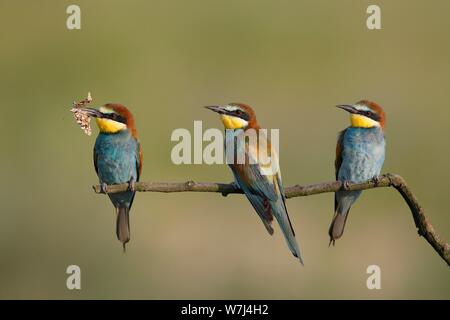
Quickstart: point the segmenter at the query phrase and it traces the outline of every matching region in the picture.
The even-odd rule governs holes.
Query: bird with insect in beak
[[[225,149],[230,145],[234,146],[233,155],[245,154],[245,162],[239,163],[233,162],[229,164],[235,178],[235,182],[244,193],[261,219],[269,234],[273,234],[272,222],[274,215],[283,233],[288,246],[294,256],[303,264],[300,250],[295,237],[295,233],[288,215],[287,209],[285,203],[286,199],[279,169],[277,155],[268,137],[262,132],[260,127],[257,122],[255,113],[250,106],[240,103],[232,103],[225,106],[207,106],[207,108],[219,114],[226,130],[232,130],[237,133],[233,136],[234,143],[227,143],[228,135],[225,144]],[[267,173],[265,166],[259,159],[254,159],[255,155],[260,155],[259,150],[262,146],[270,150],[271,157],[271,161],[276,161],[278,171]],[[250,143],[244,136],[249,129],[254,130],[259,138],[258,143]]]
[[[125,252],[125,245],[130,239],[129,214],[135,195],[135,182],[139,181],[142,169],[142,150],[137,135],[134,119],[131,113],[125,106],[118,104],[107,104],[97,109],[91,108],[83,108],[84,112],[95,119],[99,129],[99,134],[96,140],[94,148],[94,166],[101,184],[102,192],[107,193],[107,185],[129,183],[129,191],[107,194],[116,209],[116,232],[118,240],[121,242]]]
[[[330,243],[335,244],[335,240],[342,236],[350,208],[360,195],[362,191],[349,191],[345,190],[349,182],[358,183],[377,178],[380,173],[385,157],[385,140],[384,136],[385,114],[383,110],[378,104],[366,100],[362,100],[353,105],[338,105],[337,107],[342,109],[350,113],[350,126],[339,134],[336,150],[335,171],[336,169],[336,179],[343,182],[343,190],[335,192],[335,210],[332,222],[329,229]]]

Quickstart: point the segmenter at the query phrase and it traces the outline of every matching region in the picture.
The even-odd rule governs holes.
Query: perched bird
[[[385,140],[384,136],[385,114],[383,110],[378,104],[366,100],[362,100],[353,105],[338,105],[337,107],[345,110],[350,113],[350,119],[351,125],[339,134],[336,150],[335,171],[336,169],[336,179],[344,182],[343,190],[335,192],[335,211],[332,222],[329,229],[330,244],[342,236],[350,208],[360,195],[362,191],[347,191],[345,190],[349,182],[357,183],[372,179],[376,179],[380,173],[385,157]]]
[[[226,134],[225,145],[226,153],[228,146],[233,146],[234,160],[241,155],[245,155],[245,162],[233,161],[228,163],[233,173],[235,179],[235,183],[241,188],[261,219],[268,232],[272,235],[274,231],[272,227],[273,215],[279,224],[286,240],[287,244],[293,255],[303,263],[300,251],[295,237],[295,233],[289,218],[285,203],[285,196],[280,173],[278,166],[278,161],[276,153],[269,139],[260,128],[257,122],[255,113],[250,106],[239,103],[232,103],[225,106],[207,106],[207,108],[220,114],[225,129],[231,130],[235,136]],[[267,154],[271,154],[272,168],[274,163],[277,169],[275,172],[267,169],[267,163],[262,163],[255,158],[261,148],[267,148]],[[249,143],[250,139],[245,139],[245,135],[251,128],[259,136],[258,143]],[[229,142],[230,136],[235,142]]]
[[[107,193],[107,185],[125,183],[129,183],[129,190],[124,192],[107,194],[116,209],[116,232],[118,240],[122,243],[125,251],[125,245],[130,239],[129,212],[132,205],[135,194],[135,182],[139,181],[142,169],[142,150],[137,135],[134,119],[131,113],[125,106],[118,104],[107,104],[97,109],[91,108],[85,108],[84,111],[90,116],[95,118],[100,131],[95,143],[94,152],[94,164],[103,192]]]

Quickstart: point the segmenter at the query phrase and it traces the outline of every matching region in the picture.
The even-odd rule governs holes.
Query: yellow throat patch
[[[225,128],[228,129],[240,129],[245,128],[248,124],[249,123],[245,120],[237,117],[226,115],[221,115],[221,119]]]
[[[99,128],[100,132],[107,133],[116,133],[124,129],[126,129],[126,124],[122,123],[108,119],[100,118],[96,118],[96,122]]]
[[[353,127],[370,128],[374,127],[378,127],[380,126],[379,122],[376,121],[367,117],[357,114],[351,114],[350,119],[352,128]]]

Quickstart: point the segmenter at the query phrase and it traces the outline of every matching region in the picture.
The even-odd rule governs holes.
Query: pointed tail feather
[[[273,235],[274,234],[274,230],[272,226],[266,221],[262,219],[262,221],[266,229],[269,234],[269,235]]]
[[[339,191],[335,193],[335,212],[329,229],[330,243],[334,244],[335,240],[340,238],[343,234],[347,218],[351,207],[361,194],[361,191]]]
[[[329,229],[330,243],[331,244],[332,242],[334,246],[334,244],[335,240],[340,238],[342,235],[344,231],[345,226],[349,211],[350,207],[346,212],[339,212],[339,206],[335,213]]]
[[[283,199],[279,199],[275,202],[270,202],[273,215],[274,215],[278,222],[282,231],[289,248],[294,256],[298,258],[301,264],[304,265],[303,259],[296,239],[295,237],[295,233],[288,215],[288,213]]]
[[[253,195],[249,193],[246,194],[246,195],[255,210],[263,223],[267,231],[270,235],[273,235],[274,231],[271,224],[273,219],[273,217],[270,211],[270,207],[265,204],[265,200],[261,197],[257,195]]]
[[[116,227],[116,232],[118,240],[123,244],[123,248],[125,252],[125,246],[128,241],[129,243],[130,237],[129,216],[129,208],[127,207],[117,207],[116,210],[117,214]]]

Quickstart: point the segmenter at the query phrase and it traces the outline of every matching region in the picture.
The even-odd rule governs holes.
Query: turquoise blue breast
[[[346,130],[343,138],[342,153],[342,163],[338,173],[338,179],[356,182],[361,182],[372,178],[375,176],[379,175],[385,158],[385,141],[383,131],[379,127],[371,128],[355,128],[351,127]]]
[[[112,184],[127,183],[133,178],[136,182],[138,179],[138,169],[139,153],[137,141],[133,138],[128,130],[124,130],[118,133],[110,134],[100,133],[97,138],[94,149],[94,157],[96,160],[97,171],[100,183]],[[126,205],[131,205],[134,193],[130,192],[121,192],[123,193],[111,194],[109,195],[112,201],[115,205],[119,203]]]

